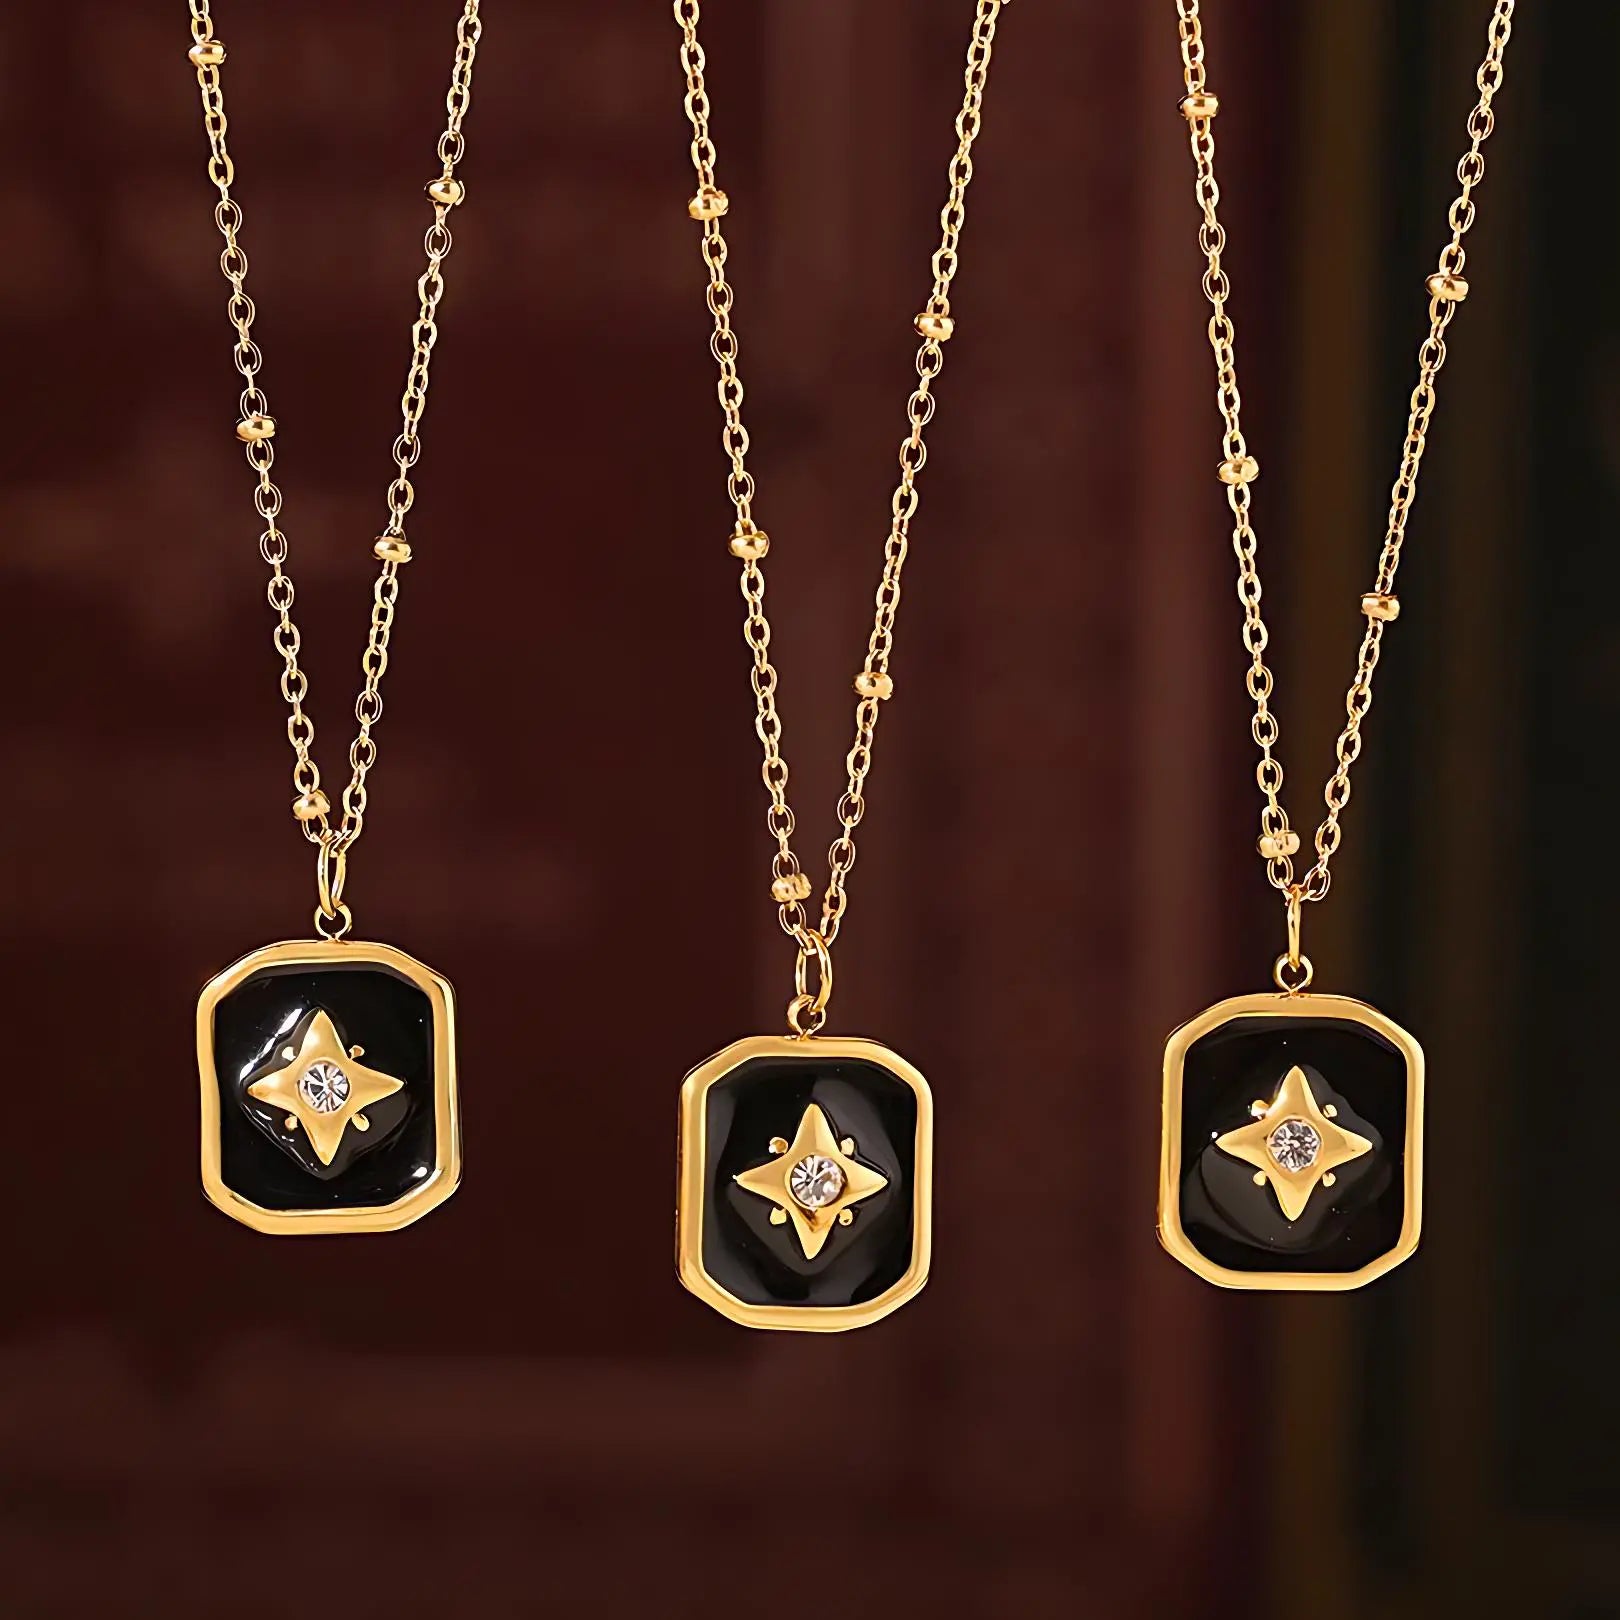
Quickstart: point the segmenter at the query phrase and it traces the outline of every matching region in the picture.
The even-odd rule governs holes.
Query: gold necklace
[[[697,186],[687,211],[701,225],[728,473],[727,490],[736,515],[728,549],[739,561],[769,828],[776,845],[770,889],[783,930],[797,946],[787,1036],[758,1036],[735,1042],[690,1072],[682,1087],[678,1193],[678,1270],[684,1285],[724,1315],[749,1327],[835,1332],[878,1320],[915,1296],[927,1279],[931,1239],[932,1099],[925,1079],[912,1065],[875,1041],[821,1037],[832,989],[832,954],[847,906],[847,886],[880,707],[895,690],[889,669],[901,583],[943,347],[955,330],[949,302],[990,61],[1002,0],[976,0],[939,246],[932,257],[933,288],[914,324],[920,342],[875,610],[865,661],[855,680],[855,735],[817,924],[803,909],[813,889],[791,844],[796,819],[789,805],[762,567],[770,541],[753,519],[754,481],[745,464],[747,445],[722,224],[730,203],[716,183],[697,0],[674,0]]]
[[[447,980],[393,946],[349,939],[354,918],[344,896],[349,857],[363,830],[381,695],[401,570],[413,555],[405,533],[443,284],[442,266],[453,244],[447,217],[465,194],[454,172],[464,152],[463,125],[480,31],[479,0],[466,0],[458,22],[445,128],[436,145],[441,172],[424,188],[433,209],[398,436],[393,444],[395,475],[387,488],[388,522],[372,546],[378,567],[341,815],[335,819],[313,758],[314,726],[305,708],[308,684],[301,666],[280,491],[272,479],[276,425],[258,380],[263,358],[251,331],[256,307],[247,292],[242,209],[230,193],[234,176],[220,70],[227,53],[215,36],[207,0],[189,0],[192,44],[214,187],[236,367],[244,380],[237,433],[257,482],[252,499],[264,526],[258,547],[271,572],[268,590],[294,760],[292,813],[316,854],[315,939],[283,942],[253,951],[210,981],[198,1001],[197,1036],[202,1112],[202,1174],[207,1197],[226,1214],[260,1231],[280,1234],[392,1230],[418,1218],[453,1193],[460,1174],[452,992]]]
[[[1366,623],[1310,869],[1296,877],[1293,861],[1302,844],[1282,805],[1278,736],[1249,500],[1259,469],[1244,440],[1215,175],[1213,124],[1219,102],[1207,89],[1198,0],[1177,0],[1185,92],[1179,110],[1189,123],[1213,350],[1224,435],[1218,473],[1233,515],[1254,738],[1261,753],[1256,775],[1263,798],[1258,846],[1270,882],[1286,900],[1286,944],[1273,969],[1278,992],[1230,998],[1205,1011],[1171,1035],[1165,1054],[1159,1232],[1166,1249],[1201,1276],[1224,1287],[1339,1291],[1364,1285],[1410,1256],[1421,1228],[1423,1055],[1416,1040],[1373,1007],[1347,997],[1308,993],[1314,973],[1300,939],[1303,907],[1326,898],[1383,637],[1399,613],[1395,579],[1446,348],[1443,336],[1468,292],[1463,241],[1475,218],[1474,191],[1484,177],[1483,144],[1492,131],[1515,0],[1496,0],[1476,81],[1479,98],[1467,121],[1469,144],[1456,169],[1461,189],[1447,213],[1451,235],[1428,279],[1429,330],[1418,351],[1418,374],[1373,589],[1360,599]]]

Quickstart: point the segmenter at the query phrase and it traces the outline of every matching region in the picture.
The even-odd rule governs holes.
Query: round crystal
[[[822,1155],[811,1154],[797,1162],[789,1172],[789,1192],[801,1206],[811,1210],[821,1209],[838,1198],[845,1186],[845,1174],[834,1161]]]
[[[319,1061],[310,1065],[299,1079],[298,1090],[301,1098],[308,1107],[318,1114],[333,1114],[342,1107],[350,1094],[350,1083],[344,1072],[337,1064],[327,1061]]]
[[[1284,1170],[1297,1173],[1306,1169],[1315,1163],[1321,1148],[1320,1138],[1315,1128],[1302,1118],[1288,1118],[1279,1124],[1267,1137],[1267,1148],[1274,1161]]]

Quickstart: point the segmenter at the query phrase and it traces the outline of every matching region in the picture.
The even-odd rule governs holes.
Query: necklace
[[[748,1037],[727,1047],[687,1075],[681,1094],[678,1188],[678,1270],[684,1286],[731,1319],[756,1328],[837,1331],[876,1321],[909,1300],[927,1281],[931,1238],[932,1099],[923,1075],[876,1041],[821,1036],[832,990],[832,953],[843,919],[880,707],[895,690],[889,670],[901,582],[943,348],[955,330],[949,304],[983,98],[1002,0],[976,0],[940,242],[932,258],[933,291],[914,324],[920,343],[871,634],[864,663],[855,680],[855,733],[818,923],[804,910],[812,889],[791,843],[796,820],[789,805],[762,567],[770,542],[753,518],[754,481],[745,464],[747,445],[722,224],[729,200],[716,184],[697,0],[675,0],[697,185],[687,213],[701,225],[728,473],[727,491],[736,513],[728,550],[739,562],[770,835],[776,840],[770,889],[783,930],[795,942],[795,993],[787,1006],[788,1035]]]
[[[1186,93],[1179,110],[1189,123],[1213,349],[1224,438],[1218,472],[1233,515],[1255,740],[1261,753],[1256,777],[1264,799],[1258,850],[1286,907],[1287,947],[1273,965],[1277,991],[1222,1000],[1173,1033],[1166,1048],[1159,1215],[1160,1239],[1174,1256],[1210,1282],[1246,1289],[1342,1290],[1361,1286],[1405,1260],[1417,1246],[1421,1227],[1423,1056],[1417,1041],[1376,1009],[1350,998],[1310,992],[1314,968],[1301,950],[1302,909],[1326,898],[1384,633],[1399,615],[1395,579],[1446,348],[1443,335],[1468,292],[1463,241],[1475,218],[1474,191],[1484,176],[1483,144],[1492,131],[1515,0],[1495,0],[1458,176],[1461,190],[1447,213],[1451,235],[1428,279],[1429,329],[1418,351],[1418,375],[1373,589],[1360,599],[1366,622],[1311,866],[1297,878],[1293,862],[1302,845],[1280,801],[1283,782],[1253,530],[1249,494],[1259,468],[1243,437],[1214,162],[1215,96],[1207,91],[1198,0],[1176,0]]]
[[[388,522],[372,548],[378,564],[350,761],[351,775],[335,817],[313,758],[314,727],[305,707],[308,684],[300,663],[280,491],[272,479],[276,425],[258,380],[263,358],[251,332],[256,307],[246,291],[248,259],[240,240],[244,214],[234,198],[221,73],[226,48],[215,38],[207,0],[189,0],[192,44],[214,187],[236,367],[244,380],[237,433],[257,482],[252,499],[264,526],[258,547],[270,570],[268,590],[294,762],[292,813],[316,853],[315,939],[288,941],[255,950],[212,979],[199,998],[197,1021],[202,1123],[202,1176],[207,1197],[227,1215],[261,1231],[281,1234],[392,1230],[420,1217],[453,1193],[460,1173],[451,985],[394,946],[350,939],[353,917],[344,895],[349,857],[362,832],[390,638],[401,571],[413,554],[405,533],[443,284],[442,266],[452,244],[447,215],[464,197],[455,169],[464,152],[463,128],[480,31],[479,0],[466,0],[458,22],[445,128],[436,145],[441,171],[424,189],[433,208],[399,433],[392,449],[397,472],[387,488]]]

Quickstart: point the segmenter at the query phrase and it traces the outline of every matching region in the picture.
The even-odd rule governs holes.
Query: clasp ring
[[[805,924],[793,930],[799,949],[794,968],[795,995],[788,1005],[787,1016],[790,1027],[797,1037],[806,1038],[816,1033],[824,1024],[833,985],[833,971],[829,945],[820,932]],[[814,994],[809,989],[809,962],[814,959],[818,970],[818,983]]]
[[[1274,965],[1274,981],[1286,994],[1295,995],[1308,988],[1314,976],[1314,968],[1309,958],[1303,955],[1301,949],[1302,910],[1305,890],[1301,884],[1292,884],[1285,892],[1287,912],[1287,950],[1278,956]]]
[[[317,851],[317,881],[319,902],[315,915],[317,931],[325,938],[336,939],[346,935],[352,926],[352,913],[342,899],[347,873],[347,847],[340,832],[330,829],[321,834]]]

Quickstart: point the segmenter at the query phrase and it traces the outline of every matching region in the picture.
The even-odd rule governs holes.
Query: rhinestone
[[[821,1209],[836,1200],[845,1188],[845,1177],[843,1171],[833,1160],[819,1154],[811,1154],[797,1162],[791,1169],[789,1177],[789,1192],[802,1207],[811,1210]]]
[[[1315,1129],[1303,1119],[1288,1118],[1278,1125],[1267,1138],[1267,1148],[1274,1161],[1284,1170],[1297,1173],[1309,1168],[1317,1160],[1321,1147],[1320,1137]]]
[[[330,1114],[340,1109],[349,1097],[350,1081],[338,1065],[325,1061],[319,1061],[309,1066],[299,1080],[298,1089],[301,1098],[308,1107],[318,1114]]]

